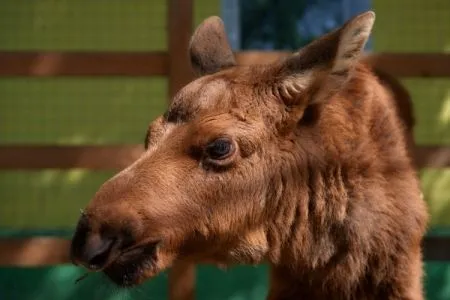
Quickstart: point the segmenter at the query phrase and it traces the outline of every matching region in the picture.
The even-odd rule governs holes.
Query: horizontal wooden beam
[[[46,168],[61,169],[81,168],[86,169],[122,169],[138,158],[144,150],[142,145],[116,145],[94,146],[90,145],[72,146],[44,146],[12,145],[10,146],[0,146],[0,169],[42,169]],[[418,146],[414,149],[416,165],[420,168],[437,168],[450,167],[450,146]]]
[[[414,150],[414,154],[416,166],[420,168],[439,168],[450,167],[450,146],[417,146]]]
[[[55,52],[0,52],[0,76],[36,76],[40,77],[57,76],[163,76],[167,75],[168,69],[168,56],[165,52],[133,53],[129,53],[93,52],[89,53]]]
[[[372,65],[385,71],[394,76],[401,77],[450,77],[450,54],[444,53],[398,53],[377,52],[373,53],[367,53],[363,58],[364,61]],[[247,65],[256,64],[265,64],[270,63],[278,59],[289,56],[292,53],[284,51],[242,51],[236,53],[236,58],[239,64]]]
[[[16,239],[17,238],[0,239],[0,266],[33,267],[70,263],[69,253],[70,241],[71,240],[53,237],[32,237],[34,238]]]
[[[371,64],[397,77],[450,77],[450,54],[442,53],[385,53],[379,52],[366,56],[365,60]]]
[[[169,56],[167,52],[47,52],[4,52],[0,53],[0,76],[36,76],[40,77],[57,76],[167,76],[169,72]],[[395,76],[402,77],[450,77],[450,54],[440,53],[384,53],[380,52],[367,54],[364,59],[371,64]],[[238,63],[243,65],[266,64],[287,56],[292,52],[280,51],[240,51],[235,53]]]
[[[42,169],[46,168],[61,169],[81,168],[86,169],[122,169],[138,158],[144,150],[142,145],[119,145],[97,146],[38,146],[0,146],[0,169]]]
[[[65,239],[53,237],[35,237],[31,238],[6,238],[0,239],[0,267],[33,267],[54,265],[71,263],[69,255],[70,243],[70,239]],[[450,236],[428,236],[423,240],[424,259],[427,261],[445,261],[450,262]]]
[[[441,261],[450,262],[450,236],[436,235],[438,236],[428,236],[424,239],[423,244],[423,255],[425,260],[430,261]]]

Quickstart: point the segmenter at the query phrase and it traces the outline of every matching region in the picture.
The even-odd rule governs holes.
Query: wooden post
[[[189,82],[193,77],[193,73],[188,59],[188,47],[192,32],[193,24],[193,0],[169,0],[168,15],[168,50],[169,60],[168,64],[169,70],[168,74],[169,86],[169,98],[172,98],[178,90]]]
[[[170,101],[177,91],[189,82],[193,77],[193,75],[188,58],[188,47],[193,27],[193,0],[168,0],[168,52],[169,56],[168,63],[169,70],[168,75],[168,95]],[[176,262],[171,269],[169,273],[169,300],[195,300],[195,265],[183,262]]]

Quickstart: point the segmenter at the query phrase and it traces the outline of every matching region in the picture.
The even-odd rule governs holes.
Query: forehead
[[[211,76],[206,76],[195,80],[184,87],[176,94],[165,116],[168,122],[172,122],[176,123],[183,122],[187,122],[198,114],[207,112],[211,113],[215,111],[222,111],[232,106],[233,99],[231,89],[231,82],[223,77]]]

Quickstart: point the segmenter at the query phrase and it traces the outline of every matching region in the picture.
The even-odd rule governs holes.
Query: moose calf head
[[[217,17],[209,17],[196,30],[192,38],[189,50],[192,66],[199,77],[184,87],[174,98],[167,112],[149,125],[145,145],[146,150],[138,160],[103,184],[82,214],[72,241],[71,254],[74,262],[91,270],[102,271],[114,282],[121,286],[136,285],[169,267],[177,259],[189,259],[195,262],[214,262],[220,264],[245,263],[258,263],[264,260],[276,261],[282,249],[283,237],[297,231],[307,219],[298,206],[309,206],[307,199],[312,192],[302,184],[314,169],[338,158],[340,144],[335,144],[333,138],[338,135],[347,141],[356,141],[354,128],[347,128],[343,115],[332,115],[321,109],[346,86],[350,85],[358,63],[359,56],[369,36],[374,20],[374,13],[367,12],[352,19],[338,29],[318,39],[286,59],[266,65],[238,66],[227,40],[222,21]],[[344,218],[345,211],[337,209],[334,213],[338,218]],[[327,125],[331,132],[323,132]]]

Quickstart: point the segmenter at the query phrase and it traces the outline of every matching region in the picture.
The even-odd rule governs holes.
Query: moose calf
[[[269,263],[271,284],[267,299],[276,300],[301,299],[423,299],[421,243],[427,225],[427,209],[420,196],[419,183],[406,148],[405,134],[390,92],[360,58],[375,19],[374,12],[366,12],[355,17],[339,28],[309,44],[288,58],[266,65],[238,66],[228,42],[222,22],[218,17],[209,17],[194,31],[189,50],[191,62],[198,78],[184,87],[174,98],[167,112],[149,125],[144,153],[135,162],[102,185],[82,214],[72,241],[71,255],[74,262],[94,271],[102,271],[119,286],[134,286],[170,267],[176,259],[190,260],[195,263],[210,262],[227,265]]]

